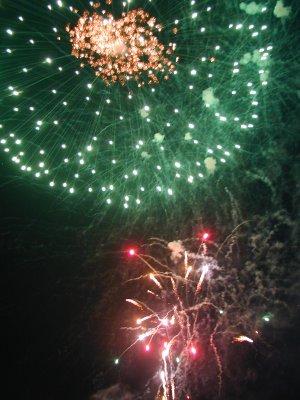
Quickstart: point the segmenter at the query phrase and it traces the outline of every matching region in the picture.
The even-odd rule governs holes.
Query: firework
[[[28,2],[22,0],[23,9],[12,2],[7,11],[11,20],[5,20],[4,28],[3,50],[0,56],[2,76],[0,87],[3,101],[0,105],[0,143],[5,156],[24,179],[31,177],[37,184],[41,182],[64,199],[71,199],[72,205],[91,198],[96,209],[104,213],[110,207],[141,213],[145,210],[189,203],[209,188],[214,176],[227,172],[248,154],[248,140],[266,128],[263,116],[268,105],[269,83],[280,61],[272,57],[277,38],[266,22],[271,19],[278,23],[272,8],[262,7],[251,14],[248,8],[233,7],[231,2],[219,2],[211,7],[197,2],[187,6],[182,2],[169,2],[163,9],[154,2],[141,1],[138,10],[126,2],[120,14],[110,4],[107,11],[95,4],[91,7],[88,2],[80,11],[65,1],[46,5],[41,2]]]
[[[146,352],[155,352],[160,355],[159,372],[161,382],[157,395],[169,400],[181,399],[195,396],[195,386],[200,385],[199,376],[212,387],[218,386],[218,394],[221,390],[225,365],[228,367],[227,353],[230,346],[240,343],[244,346],[251,345],[255,346],[261,339],[257,328],[271,320],[271,314],[264,315],[265,306],[272,303],[272,299],[267,299],[268,287],[263,284],[264,278],[251,281],[253,273],[257,275],[257,271],[248,269],[238,272],[231,264],[230,268],[216,258],[221,250],[212,243],[208,244],[203,240],[197,250],[196,241],[187,241],[185,245],[180,240],[169,243],[154,238],[147,247],[149,251],[144,254],[136,253],[136,257],[140,261],[138,270],[139,276],[129,281],[138,281],[140,289],[136,291],[141,297],[140,301],[135,298],[126,300],[138,309],[140,315],[131,327],[123,328],[129,330],[130,334],[134,331],[137,336],[133,344],[122,353],[121,358],[132,346],[142,342]],[[258,294],[266,299],[259,309],[252,301]],[[246,292],[244,284],[247,273],[249,280]],[[242,224],[233,231],[232,236],[244,225]],[[163,259],[170,260],[166,264],[161,261]],[[140,292],[143,287],[145,292]]]
[[[112,14],[106,14],[105,9],[102,14],[94,12],[91,16],[87,11],[80,17],[76,26],[72,30],[68,24],[67,29],[70,36],[70,41],[72,45],[72,55],[80,59],[86,59],[88,64],[95,70],[95,75],[101,77],[106,84],[114,83],[118,81],[123,85],[130,79],[134,79],[139,82],[139,87],[145,83],[143,75],[147,74],[147,83],[151,84],[158,83],[158,79],[154,72],[161,72],[174,73],[175,65],[168,58],[176,48],[176,44],[170,43],[166,50],[164,45],[160,43],[154,32],[162,30],[162,26],[156,23],[156,19],[141,9],[136,10],[132,10],[127,13],[123,12],[121,19],[115,19]],[[94,5],[95,9],[100,7],[99,3]],[[164,74],[164,79],[168,79],[168,75]],[[81,62],[81,66],[85,65]]]
[[[172,271],[167,265],[156,271],[155,276],[152,272],[148,275],[155,285],[153,289],[161,304],[158,311],[153,311],[146,303],[131,299],[126,300],[143,311],[152,310],[152,314],[139,318],[136,322],[143,334],[138,334],[138,341],[146,341],[145,350],[150,351],[150,342],[161,343],[162,348],[161,353],[162,368],[160,373],[162,393],[165,399],[176,399],[188,394],[183,387],[181,373],[183,365],[190,364],[198,355],[199,340],[197,320],[202,313],[201,309],[206,307],[218,310],[218,306],[212,302],[201,299],[200,291],[206,275],[214,270],[217,266],[214,260],[202,254],[191,254],[195,269],[188,266],[189,253],[184,250],[184,263],[179,262]],[[218,384],[221,385],[221,362],[213,338],[218,322],[210,334],[210,345],[213,349],[218,362],[220,379]],[[149,262],[149,255],[138,255],[139,259],[144,263],[147,269],[155,269]],[[233,340],[244,341],[245,336],[234,337]],[[170,246],[174,251],[176,246],[174,241]],[[179,253],[175,251],[177,262],[180,257]],[[184,248],[180,242],[179,246],[182,252]],[[201,271],[200,278],[197,277],[199,268]],[[144,310],[140,305],[144,303]],[[155,260],[154,264],[160,263]],[[156,341],[158,336],[160,340]]]

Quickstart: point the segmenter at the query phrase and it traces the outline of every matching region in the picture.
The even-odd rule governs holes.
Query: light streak
[[[162,289],[162,285],[160,283],[155,277],[152,273],[150,274],[149,275],[150,279],[161,289]]]
[[[188,254],[186,250],[184,253],[184,262],[186,269],[188,266]]]
[[[141,323],[153,317],[153,315],[148,315],[150,316],[146,316],[142,318],[138,318],[136,321],[137,324],[139,325],[143,324]]]
[[[139,335],[138,338],[139,341],[143,341],[146,338],[152,335],[154,334],[152,333],[156,333],[156,332],[155,328],[154,330],[150,330],[144,333]]]
[[[152,295],[153,296],[158,298],[159,299],[160,298],[157,294],[150,290],[147,290],[147,293]]]
[[[142,305],[135,300],[131,299],[126,299],[126,301],[141,309],[143,309]]]
[[[254,341],[250,338],[244,335],[239,335],[241,336],[237,336],[233,338],[233,342],[246,342],[253,343]]]
[[[160,376],[162,381],[164,394],[164,398],[167,399],[167,384],[166,380],[165,373],[164,371],[161,371]]]
[[[185,279],[187,279],[190,273],[191,273],[193,269],[190,265],[187,269],[185,276]]]
[[[198,294],[200,290],[206,274],[208,271],[208,265],[204,265],[202,269],[202,272],[200,277],[199,280],[196,290],[195,295],[197,295]]]

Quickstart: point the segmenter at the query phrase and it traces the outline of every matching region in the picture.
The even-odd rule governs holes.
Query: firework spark
[[[164,79],[168,79],[168,74],[172,74],[175,68],[175,64],[168,58],[176,48],[175,43],[169,43],[166,49],[159,41],[155,33],[162,31],[162,26],[156,23],[156,19],[141,9],[136,9],[122,14],[122,18],[116,19],[111,14],[102,9],[102,15],[96,12],[90,13],[86,10],[78,21],[76,26],[72,29],[68,23],[66,29],[70,36],[70,41],[72,45],[72,55],[82,60],[85,59],[90,66],[95,70],[95,74],[101,78],[107,85],[118,81],[121,85],[125,85],[126,81],[130,79],[135,79],[140,87],[147,82],[149,84],[158,83],[158,79],[155,72],[160,72],[164,75]],[[99,2],[93,6],[95,10],[100,7]],[[81,62],[81,68],[85,64]]]
[[[239,377],[233,364],[248,352],[266,350],[268,338],[264,337],[264,327],[276,320],[283,310],[290,310],[288,304],[278,300],[278,294],[284,291],[288,294],[290,289],[278,285],[278,276],[286,276],[286,272],[279,264],[274,271],[274,256],[269,263],[260,268],[260,256],[253,255],[253,240],[257,249],[262,236],[255,233],[249,235],[249,248],[244,246],[243,252],[239,251],[239,240],[245,240],[245,232],[237,233],[242,229],[250,233],[250,221],[245,221],[236,226],[220,245],[211,240],[204,246],[197,236],[193,239],[169,242],[155,238],[150,239],[148,245],[141,245],[144,254],[136,253],[136,261],[133,266],[133,277],[126,278],[134,293],[132,300],[143,307],[135,307],[135,311],[128,326],[124,328],[130,336],[131,344],[122,355],[136,344],[142,345],[145,356],[151,352],[157,361],[157,373],[149,380],[153,394],[157,391],[157,399],[171,400],[191,398],[198,399],[200,393],[203,398],[215,398],[226,395],[226,383],[228,378],[234,382],[244,379],[245,366],[241,365]],[[159,286],[153,279],[149,279],[149,272],[158,279]],[[275,296],[270,296],[270,287],[275,290]],[[265,249],[273,248],[273,243],[264,246]],[[267,226],[274,226],[271,218]],[[257,229],[263,231],[261,223]],[[187,270],[190,266],[191,269],[187,277]]]
[[[152,295],[150,301],[146,294],[145,300],[125,299],[141,310],[141,317],[135,320],[136,324],[134,329],[138,331],[137,338],[134,344],[148,339],[144,347],[146,352],[150,352],[150,343],[154,342],[151,351],[158,347],[161,357],[161,386],[158,390],[158,394],[167,400],[174,400],[189,395],[186,388],[187,372],[196,362],[200,363],[204,353],[210,354],[216,366],[218,383],[220,392],[222,385],[223,364],[217,335],[226,335],[226,343],[235,342],[254,342],[249,336],[239,334],[239,323],[243,317],[237,314],[234,321],[228,322],[224,313],[224,309],[229,311],[230,305],[226,303],[224,296],[218,292],[214,293],[212,287],[214,278],[214,284],[221,281],[220,268],[214,258],[207,255],[209,248],[202,244],[196,253],[185,251],[181,241],[181,258],[177,257],[175,262],[171,253],[170,257],[173,267],[165,265],[151,255],[135,254],[152,273],[140,276],[136,279],[142,280],[149,276],[154,285],[147,293]],[[166,245],[165,247],[169,252],[177,248],[174,241],[172,246]]]
[[[253,339],[250,338],[244,335],[241,335],[233,338],[233,342],[247,342],[252,343],[254,342]]]

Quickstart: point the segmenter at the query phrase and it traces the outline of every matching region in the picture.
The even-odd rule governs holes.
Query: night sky
[[[121,357],[124,350],[137,340],[135,330],[123,330],[140,314],[126,299],[132,298],[147,302],[146,290],[151,289],[163,299],[160,306],[152,299],[149,304],[163,312],[175,302],[171,286],[159,287],[140,280],[142,258],[129,256],[129,248],[167,264],[174,273],[184,266],[184,253],[177,260],[171,244],[182,242],[197,271],[194,276],[197,282],[206,261],[211,268],[205,278],[199,300],[213,303],[223,314],[216,341],[223,365],[222,388],[218,394],[218,369],[209,339],[219,315],[205,309],[199,313],[194,335],[201,350],[194,361],[186,363],[185,390],[178,389],[176,399],[213,400],[299,399],[299,306],[299,190],[300,170],[299,153],[300,50],[300,9],[298,1],[266,1],[257,5],[253,2],[134,0],[130,2],[112,1],[113,5],[100,4],[117,18],[124,12],[141,8],[157,19],[164,29],[155,33],[162,44],[176,43],[173,53],[168,56],[175,67],[175,74],[153,70],[160,82],[155,85],[138,85],[147,78],[147,71],[122,85],[118,82],[107,86],[86,61],[83,69],[72,53],[66,26],[70,22],[73,28],[84,11],[95,12],[88,2],[0,1],[0,105],[1,291],[2,392],[9,398],[67,400],[102,399],[162,399],[162,392],[156,397],[159,385],[161,331],[154,340],[148,355],[140,341]],[[237,343],[233,340],[238,334],[253,338],[253,342]],[[110,59],[119,58],[114,44]],[[159,247],[151,237],[163,240],[164,246]],[[78,14],[67,8],[71,5],[78,10]],[[206,231],[209,235],[207,242],[202,237]]]

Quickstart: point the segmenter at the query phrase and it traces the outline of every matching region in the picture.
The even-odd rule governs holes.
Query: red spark
[[[131,250],[130,248],[128,252],[130,256],[134,256],[136,253],[135,249],[131,248]]]
[[[202,235],[202,238],[204,241],[209,239],[210,235],[208,232],[204,232]]]

